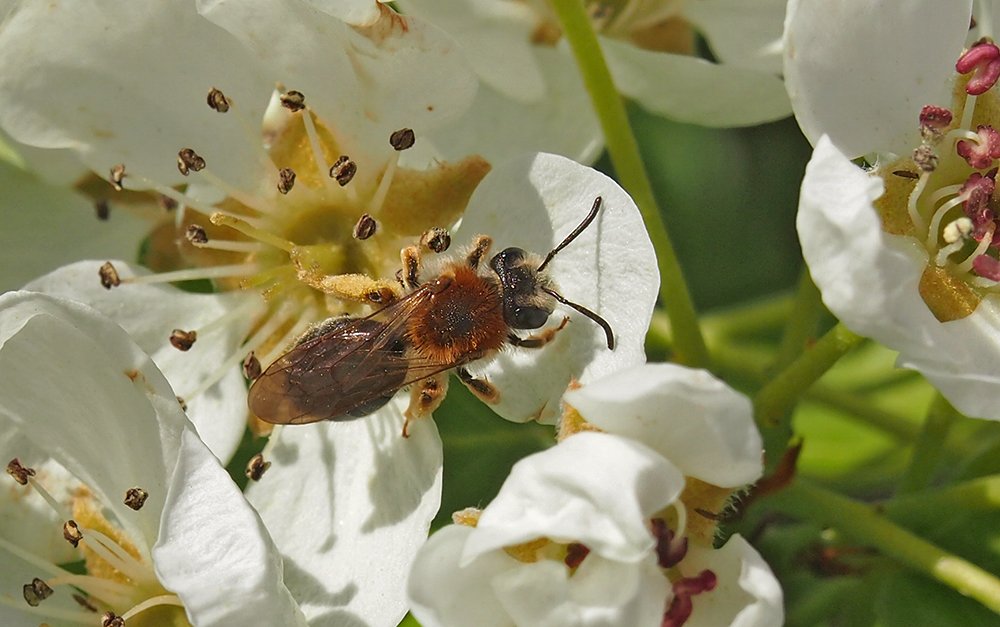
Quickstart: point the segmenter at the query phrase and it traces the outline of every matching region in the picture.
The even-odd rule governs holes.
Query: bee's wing
[[[264,421],[279,424],[299,424],[328,420],[349,420],[366,415],[385,404],[395,392],[412,381],[451,368],[451,364],[431,364],[410,354],[406,339],[407,321],[416,309],[425,304],[431,293],[425,289],[419,289],[365,318],[347,320],[323,334],[300,343],[269,366],[250,388],[248,401],[251,412]]]

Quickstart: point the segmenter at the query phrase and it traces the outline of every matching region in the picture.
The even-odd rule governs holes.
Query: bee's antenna
[[[591,224],[597,215],[602,203],[602,196],[597,196],[589,213],[579,225],[557,246],[547,254],[543,261],[538,267],[536,271],[541,272],[552,259],[555,255],[570,243]]]
[[[609,323],[596,313],[578,304],[572,302],[566,299],[557,292],[545,287],[540,288],[559,302],[572,308],[594,321],[597,324],[605,331],[607,339],[607,345],[610,350],[613,350],[615,346],[615,340],[612,328]]]

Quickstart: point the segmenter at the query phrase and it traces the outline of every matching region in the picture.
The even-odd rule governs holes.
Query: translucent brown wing
[[[250,388],[248,402],[251,412],[264,421],[279,424],[301,424],[327,420],[349,420],[368,415],[388,402],[399,389],[413,382],[451,368],[455,364],[439,364],[415,357],[407,339],[407,321],[417,308],[427,305],[430,294],[425,288],[419,288],[402,299],[364,318],[331,319],[315,336],[306,339],[272,363]]]

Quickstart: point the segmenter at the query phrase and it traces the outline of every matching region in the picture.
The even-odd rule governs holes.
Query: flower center
[[[994,86],[1000,76],[1000,48],[987,39],[966,50],[956,64],[958,73],[953,110],[927,105],[920,112],[921,143],[910,157],[893,163],[882,170],[887,192],[876,203],[886,232],[914,237],[927,252],[928,264],[920,282],[920,294],[939,321],[957,320],[971,314],[985,295],[1000,292],[1000,240],[998,206],[995,196],[997,161],[1000,157],[999,109]]]
[[[102,284],[171,282],[210,279],[217,290],[256,291],[262,298],[205,325],[212,328],[251,316],[254,322],[250,338],[194,390],[178,390],[186,401],[206,391],[251,353],[266,367],[292,340],[333,313],[359,314],[365,305],[382,305],[400,295],[394,275],[400,264],[400,249],[421,239],[438,243],[460,216],[474,190],[490,166],[476,155],[453,164],[439,163],[426,170],[412,170],[399,165],[400,152],[411,147],[416,140],[411,129],[400,129],[388,136],[386,145],[347,148],[349,142],[309,107],[304,94],[293,90],[277,93],[261,125],[244,116],[238,105],[214,87],[208,94],[208,106],[223,115],[219,122],[239,124],[246,130],[248,149],[259,153],[260,170],[252,179],[262,181],[257,189],[242,189],[216,174],[196,146],[183,147],[176,156],[179,171],[192,181],[188,186],[169,187],[119,165],[112,168],[110,180],[117,189],[133,186],[158,192],[174,212],[174,223],[150,240],[157,258],[170,260],[178,269],[140,277],[119,277],[113,267],[102,269]],[[182,351],[189,347],[206,328],[176,330],[171,342]],[[427,245],[428,251],[441,252],[444,247]],[[212,203],[203,198],[222,198]]]
[[[23,602],[1,595],[0,602],[46,619],[85,625],[110,625],[119,627],[127,621],[130,626],[149,625],[188,626],[181,600],[161,585],[154,572],[150,556],[139,550],[118,526],[107,519],[91,491],[81,486],[74,493],[70,510],[66,509],[35,476],[35,471],[14,459],[7,464],[7,472],[21,485],[30,485],[65,522],[62,528],[63,538],[81,553],[85,574],[80,574],[77,567],[65,568],[0,536],[0,549],[37,568],[45,577],[37,577],[23,586]],[[72,597],[82,609],[75,611],[44,605],[43,601],[62,590]],[[148,495],[142,488],[131,488],[122,501],[133,510],[141,509]]]

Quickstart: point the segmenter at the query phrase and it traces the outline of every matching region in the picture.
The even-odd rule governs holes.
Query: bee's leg
[[[470,251],[465,258],[468,266],[474,269],[478,269],[479,265],[488,252],[492,244],[492,238],[485,235],[479,235],[476,238]]]
[[[466,368],[458,368],[456,372],[461,381],[474,395],[487,404],[495,404],[499,402],[500,391],[486,380],[474,377]]]
[[[563,320],[558,327],[548,329],[537,335],[533,335],[526,338],[521,338],[513,334],[508,335],[508,341],[515,346],[530,348],[538,348],[543,346],[550,342],[555,338],[556,334],[566,326],[570,320],[568,316],[564,316]]]
[[[339,299],[364,303],[380,307],[390,304],[399,298],[398,290],[392,282],[379,279],[374,279],[362,274],[349,274],[331,275],[325,274],[318,269],[318,264],[312,262],[303,255],[294,254],[292,259],[297,269],[297,279],[315,289]]]
[[[409,437],[409,426],[412,421],[429,415],[438,408],[444,399],[448,388],[448,380],[447,373],[440,373],[425,379],[411,389],[409,406],[404,413],[403,437]]]
[[[405,289],[412,290],[417,288],[420,284],[419,278],[421,262],[419,248],[416,246],[409,246],[404,248],[400,252],[401,260],[402,264],[401,281]]]

